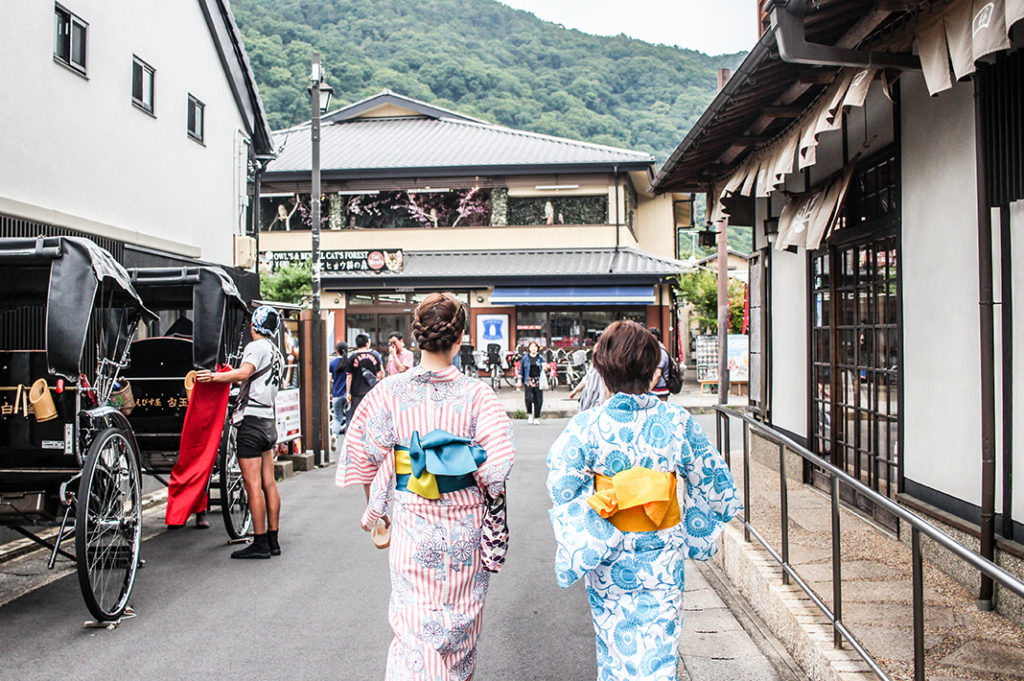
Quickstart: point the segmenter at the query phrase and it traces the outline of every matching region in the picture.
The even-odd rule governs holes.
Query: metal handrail
[[[753,536],[783,569],[783,583],[788,584],[792,578],[832,623],[834,647],[841,648],[844,637],[878,677],[887,681],[891,679],[842,622],[842,591],[839,492],[840,482],[896,516],[911,527],[913,635],[914,645],[914,681],[925,681],[923,570],[921,547],[922,533],[960,559],[1024,599],[1024,583],[992,562],[969,550],[927,521],[896,503],[785,435],[758,421],[748,414],[716,404],[716,439],[718,448],[731,468],[730,419],[737,418],[743,422],[743,491],[744,501],[743,520],[745,541],[750,542]],[[785,450],[792,451],[829,475],[832,521],[833,609],[829,608],[812,590],[789,563],[788,515],[788,483],[785,470]],[[751,429],[778,446],[779,459],[782,544],[780,553],[752,526],[750,515],[750,433]]]

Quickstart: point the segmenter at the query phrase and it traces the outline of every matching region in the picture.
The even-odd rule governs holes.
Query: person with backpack
[[[213,373],[207,370],[197,370],[196,382],[242,383],[232,420],[236,431],[236,452],[251,510],[254,538],[250,545],[231,554],[235,559],[266,559],[281,553],[278,535],[281,502],[274,474],[273,449],[277,442],[275,402],[284,367],[283,357],[273,337],[279,331],[280,314],[272,307],[264,305],[253,311],[251,326],[252,341],[246,345],[239,368],[230,371]]]
[[[356,339],[356,349],[348,359],[348,375],[346,391],[349,402],[347,422],[351,423],[356,410],[364,397],[378,382],[384,378],[384,365],[380,354],[370,347],[370,337],[366,334],[357,334]]]

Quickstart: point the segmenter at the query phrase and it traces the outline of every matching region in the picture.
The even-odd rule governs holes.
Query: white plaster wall
[[[921,74],[906,73],[901,80],[902,102],[902,171],[903,193],[902,236],[904,319],[904,471],[907,478],[974,504],[980,503],[980,354],[978,308],[975,148],[972,83],[960,84],[935,98],[928,97]]]
[[[802,251],[796,254],[784,251],[774,251],[771,262],[772,328],[772,424],[804,437],[807,433],[807,351],[806,254]]]
[[[188,245],[198,246],[204,259],[232,264],[232,236],[240,224],[239,188],[238,129],[244,127],[201,11],[197,2],[70,0],[63,5],[88,23],[87,80],[54,62],[54,10],[50,2],[5,2],[0,27],[0,126],[5,136],[3,161],[0,165],[0,199],[10,199],[87,220],[173,241],[185,253]],[[155,118],[133,107],[130,99],[133,53],[155,68]],[[186,130],[187,97],[190,92],[206,104],[205,147],[188,138]]]

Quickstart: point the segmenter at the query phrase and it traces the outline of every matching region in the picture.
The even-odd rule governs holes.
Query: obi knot
[[[595,494],[588,499],[588,504],[602,517],[607,519],[621,531],[634,532],[654,531],[668,528],[680,523],[680,511],[676,494],[676,478],[672,473],[655,471],[644,467],[634,467],[611,476],[595,475]]]
[[[456,436],[444,430],[436,429],[421,437],[417,430],[412,433],[408,447],[395,447],[396,472],[398,479],[398,487],[417,494],[428,499],[438,499],[442,493],[464,488],[473,484],[472,474],[486,459],[486,452],[482,447],[472,444],[470,439]]]

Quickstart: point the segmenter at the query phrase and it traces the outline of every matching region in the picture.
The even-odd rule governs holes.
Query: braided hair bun
[[[443,352],[448,350],[454,345],[461,342],[465,328],[466,314],[462,303],[450,293],[431,293],[421,302],[415,310],[412,329],[418,345],[422,351]]]

